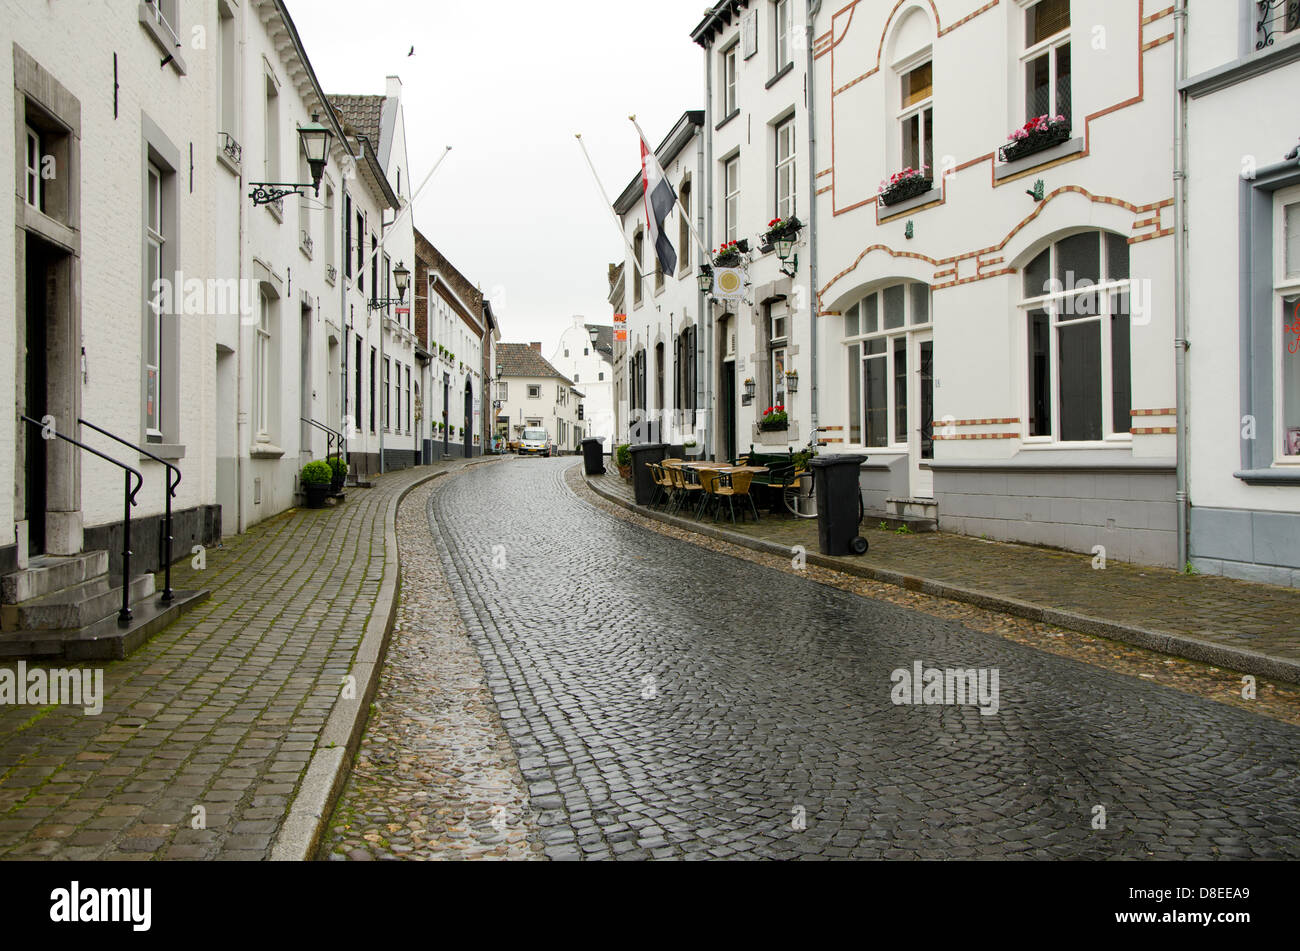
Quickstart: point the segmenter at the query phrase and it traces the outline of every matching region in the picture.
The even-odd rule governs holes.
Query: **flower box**
[[[762,237],[763,246],[770,248],[774,247],[777,241],[783,238],[796,239],[803,227],[803,223],[795,216],[773,219],[769,224],[768,229]]]
[[[789,429],[788,414],[783,406],[774,406],[768,408],[758,422],[758,429],[765,432],[782,431]]]
[[[924,174],[924,170],[914,170],[909,168],[882,182],[878,197],[880,204],[887,207],[919,196],[931,190],[933,186],[933,179]]]
[[[1008,144],[999,149],[999,160],[1005,163],[1010,162],[1061,144],[1069,140],[1071,132],[1070,123],[1062,116],[1053,117],[1041,116],[1027,122],[1023,127],[1011,133]]]
[[[739,242],[733,242],[723,245],[713,252],[713,266],[721,268],[734,268],[742,265],[742,253],[748,250],[746,241],[744,249]]]

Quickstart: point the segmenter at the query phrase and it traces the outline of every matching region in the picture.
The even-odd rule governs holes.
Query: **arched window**
[[[844,335],[849,367],[849,443],[869,448],[906,447],[912,442],[914,426],[927,442],[931,437],[933,411],[932,394],[915,394],[910,384],[909,366],[921,371],[931,351],[920,352],[919,332],[927,330],[931,322],[930,287],[921,282],[901,282],[876,290],[844,310]],[[913,406],[914,396],[925,406]],[[925,445],[920,448],[929,453],[933,446]]]
[[[886,139],[893,144],[887,163],[893,173],[905,169],[932,170],[934,162],[934,97],[933,51],[934,29],[929,14],[918,5],[903,13],[892,33],[889,48],[890,63],[893,73],[888,102],[895,111],[897,127]]]
[[[1027,321],[1028,437],[1063,442],[1082,442],[1129,437],[1132,424],[1130,317],[1131,289],[1128,240],[1122,235],[1091,231],[1069,236],[1049,246],[1023,268],[1023,308]]]

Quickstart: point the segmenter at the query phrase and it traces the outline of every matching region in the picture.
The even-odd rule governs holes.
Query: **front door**
[[[464,398],[463,454],[465,458],[470,458],[472,454],[473,408],[473,395],[472,384],[467,380]]]
[[[42,422],[48,411],[48,277],[51,263],[45,244],[33,238],[28,238],[26,246],[26,314],[24,415]],[[30,555],[45,554],[46,532],[48,442],[42,438],[41,430],[27,423],[19,423],[24,449],[24,503],[21,517],[28,521],[28,542]]]
[[[723,449],[725,460],[730,461],[737,459],[736,432],[736,364],[734,360],[726,360],[722,365],[720,388]]]
[[[912,390],[909,402],[920,410],[915,415],[909,441],[910,493],[912,497],[930,499],[934,496],[933,474],[930,464],[934,458],[934,389],[933,366],[933,337],[931,333],[912,335],[912,365],[917,368],[910,383]]]

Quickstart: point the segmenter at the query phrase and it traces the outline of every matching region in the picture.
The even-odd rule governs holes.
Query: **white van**
[[[549,457],[553,455],[553,449],[547,430],[538,428],[525,428],[520,439],[519,450],[519,456],[542,456]]]

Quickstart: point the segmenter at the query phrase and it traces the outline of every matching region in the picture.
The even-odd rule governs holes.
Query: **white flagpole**
[[[638,270],[640,265],[634,245],[628,237],[613,205],[609,200],[608,195],[600,179],[580,133],[576,133],[575,137],[586,159],[605,206],[610,212],[614,224],[629,250],[632,259]],[[640,275],[643,280],[649,275],[643,271]]]
[[[675,206],[679,208],[688,225],[691,234],[696,242],[701,254],[700,262],[711,263],[712,255],[697,231],[689,213],[680,203],[680,197],[674,188],[673,193]],[[655,151],[649,143],[634,114],[629,116],[647,152],[658,162]]]

